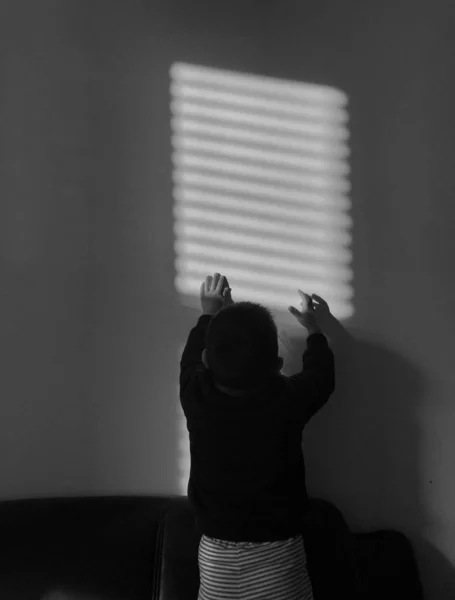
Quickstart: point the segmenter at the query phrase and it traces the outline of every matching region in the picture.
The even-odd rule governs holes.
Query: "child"
[[[303,428],[334,392],[334,356],[315,319],[314,300],[321,310],[329,310],[323,298],[313,295],[313,299],[301,292],[303,313],[292,307],[288,309],[308,331],[307,348],[303,355],[303,371],[288,378],[280,374],[284,362],[278,355],[277,327],[270,311],[262,305],[250,302],[233,303],[226,278],[216,273],[201,285],[202,315],[190,333],[180,363],[180,400],[186,417],[190,440],[191,466],[188,495],[195,517],[197,530],[201,536],[198,555],[200,575],[199,600],[250,599],[311,600],[313,596],[302,535],[303,517],[308,500],[305,484],[305,469],[301,445]]]

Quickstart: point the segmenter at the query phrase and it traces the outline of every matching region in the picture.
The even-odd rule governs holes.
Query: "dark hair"
[[[256,385],[276,369],[276,363],[278,356],[278,332],[274,319],[270,310],[260,304],[246,301],[226,306],[213,316],[207,328],[205,340],[208,364],[215,380],[222,385],[235,389],[247,389]]]

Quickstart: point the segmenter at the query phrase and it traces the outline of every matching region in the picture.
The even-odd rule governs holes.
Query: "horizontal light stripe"
[[[347,105],[347,97],[345,93],[332,87],[316,84],[296,82],[252,74],[233,72],[205,67],[201,67],[183,63],[174,63],[170,70],[172,80],[213,85],[223,86],[230,90],[236,89],[249,90],[253,89],[263,94],[278,95],[284,99],[294,99],[307,102],[313,102],[331,105]]]
[[[266,185],[255,182],[244,181],[232,179],[220,176],[213,176],[196,172],[177,170],[173,172],[174,182],[180,186],[193,186],[205,188],[209,188],[230,193],[251,194],[259,199],[264,198],[268,198],[278,203],[286,201],[308,206],[328,208],[342,208],[346,210],[350,208],[351,204],[349,199],[345,194],[335,193],[310,193],[303,190],[301,191],[287,189],[281,186],[269,184]]]
[[[215,233],[219,227],[231,227],[240,231],[245,235],[256,234],[266,238],[269,242],[273,236],[279,239],[303,239],[308,242],[324,245],[348,245],[351,239],[350,235],[339,228],[321,227],[316,227],[309,222],[305,226],[300,224],[294,225],[280,221],[263,218],[253,218],[232,214],[228,211],[216,212],[189,206],[174,206],[174,217],[188,223],[196,223],[202,227],[203,223]]]
[[[214,159],[181,152],[174,152],[172,156],[172,160],[175,167],[182,169],[200,170],[204,171],[209,170],[231,175],[247,178],[255,178],[264,181],[281,182],[285,185],[292,185],[298,187],[309,187],[330,192],[345,192],[349,191],[350,187],[349,181],[341,177],[313,174],[310,172],[299,175],[287,171],[252,165],[225,159]]]
[[[349,148],[345,142],[319,138],[309,139],[303,136],[299,138],[293,135],[280,135],[259,130],[255,131],[222,123],[213,124],[207,121],[180,117],[176,115],[172,118],[171,125],[173,131],[177,134],[181,135],[185,133],[194,135],[215,137],[221,141],[226,140],[251,144],[257,144],[266,147],[268,146],[274,150],[281,150],[285,152],[294,152],[300,155],[304,153],[311,155],[321,154],[325,157],[343,159],[349,157]]]
[[[286,154],[269,150],[264,150],[248,147],[244,145],[232,144],[221,142],[215,142],[179,135],[172,138],[173,147],[179,152],[187,153],[192,152],[195,156],[199,152],[209,153],[214,156],[233,158],[238,160],[245,159],[268,164],[275,168],[281,166],[296,169],[300,169],[311,170],[316,174],[320,172],[329,174],[331,176],[339,176],[343,177],[349,175],[349,166],[345,161],[335,160],[329,157],[325,158],[320,157],[318,158],[295,154]]]
[[[283,221],[289,220],[295,223],[310,224],[321,227],[335,227],[346,230],[352,226],[352,219],[345,211],[332,209],[328,210],[321,207],[314,207],[310,208],[301,202],[301,206],[288,204],[280,199],[280,203],[274,201],[254,199],[250,197],[235,196],[231,194],[218,194],[201,189],[195,189],[188,187],[174,187],[174,197],[177,203],[189,206],[199,206],[209,211],[212,207],[228,211],[242,218],[245,213],[254,213],[259,216],[279,219]]]
[[[171,111],[185,118],[190,117],[201,117],[218,121],[229,124],[243,125],[249,127],[257,127],[263,129],[272,129],[280,132],[319,137],[332,140],[341,140],[346,141],[349,137],[348,131],[345,127],[322,123],[306,122],[282,118],[268,117],[256,114],[225,109],[208,107],[201,105],[194,104],[176,99],[171,102]]]
[[[323,278],[337,282],[349,282],[353,277],[353,272],[350,267],[343,265],[335,265],[328,263],[303,262],[294,257],[281,258],[277,255],[269,255],[265,258],[263,254],[244,249],[240,250],[233,248],[225,249],[195,242],[178,240],[173,244],[176,252],[180,258],[176,258],[178,266],[184,270],[189,270],[189,261],[193,261],[199,257],[203,257],[207,272],[229,272],[233,263],[246,270],[257,268],[275,270],[285,273],[295,281],[299,278],[312,277],[316,279]]]
[[[234,232],[213,232],[203,227],[193,224],[176,222],[174,226],[174,233],[179,236],[184,240],[212,241],[215,245],[218,241],[232,244],[236,244],[240,247],[253,248],[260,250],[261,248],[269,252],[274,251],[286,253],[292,256],[301,256],[302,260],[317,259],[332,260],[336,263],[341,262],[345,263],[350,261],[351,257],[350,251],[344,248],[327,246],[327,245],[320,246],[313,243],[306,243],[302,241],[298,243],[295,241],[289,242],[275,238],[267,239],[264,236],[251,234],[247,237],[241,234]]]
[[[174,97],[186,102],[213,103],[225,104],[237,110],[277,113],[281,116],[315,121],[322,120],[326,122],[343,124],[347,122],[348,115],[345,109],[334,104],[331,106],[318,103],[302,102],[289,102],[284,99],[277,100],[253,95],[255,91],[254,86],[243,94],[194,85],[177,81],[171,85],[171,92]]]

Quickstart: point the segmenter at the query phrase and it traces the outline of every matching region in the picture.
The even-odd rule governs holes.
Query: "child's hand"
[[[309,333],[322,331],[318,319],[318,315],[324,315],[330,312],[327,302],[322,298],[314,294],[311,296],[299,290],[298,291],[301,297],[301,304],[302,312],[298,311],[295,307],[291,306],[288,309],[290,313],[294,315],[299,322],[307,329]]]
[[[204,314],[214,314],[219,311],[223,307],[233,303],[228,282],[225,276],[215,273],[214,276],[207,276],[205,281],[201,285],[200,294],[202,310]]]

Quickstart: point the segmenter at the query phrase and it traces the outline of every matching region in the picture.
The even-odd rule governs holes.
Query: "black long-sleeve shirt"
[[[301,533],[303,516],[308,498],[305,483],[305,468],[302,450],[302,430],[314,414],[327,402],[335,387],[334,355],[324,334],[312,334],[307,339],[307,348],[303,354],[302,372],[289,377],[279,374],[264,376],[264,383],[251,394],[244,396],[231,396],[215,388],[210,371],[203,365],[201,356],[205,345],[205,334],[211,315],[202,315],[191,331],[180,362],[180,400],[186,418],[190,441],[191,467],[188,489],[188,496],[195,515],[197,530],[201,534],[222,540],[260,542],[287,539]]]

